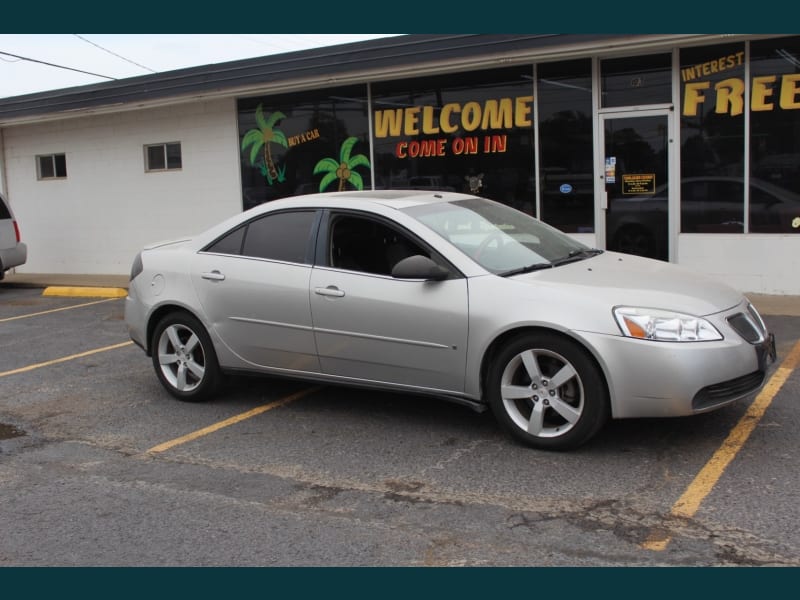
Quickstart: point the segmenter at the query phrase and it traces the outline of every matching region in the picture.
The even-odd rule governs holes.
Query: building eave
[[[718,34],[413,34],[189,68],[89,85],[61,89],[0,99],[0,126],[7,126],[219,98],[246,96],[325,87],[473,69],[488,68],[590,55],[603,55],[669,48],[677,43],[688,44],[738,37]]]

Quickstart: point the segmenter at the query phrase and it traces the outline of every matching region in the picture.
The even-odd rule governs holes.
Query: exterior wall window
[[[145,151],[146,171],[152,171],[175,170],[182,168],[181,146],[180,142],[172,142],[170,143],[165,143],[149,145],[145,146]]]
[[[528,66],[376,83],[372,85],[374,149],[376,188],[407,188],[462,191],[477,194],[507,204],[531,214],[535,212],[533,121],[533,67]]]
[[[592,85],[591,62],[588,58],[572,61],[542,64],[537,67],[537,79],[539,130],[539,178],[541,205],[540,219],[566,232],[575,233],[594,233],[593,144],[592,117]]]
[[[743,43],[684,49],[680,51],[681,107],[681,191],[696,190],[681,198],[681,231],[686,233],[698,232],[738,233],[744,231],[744,111],[746,103],[744,91],[745,51]],[[702,188],[706,193],[695,193]]]
[[[269,200],[307,193],[370,189],[372,185],[369,152],[369,126],[366,85],[360,85],[319,91],[242,99],[238,103],[239,137],[243,195],[243,209],[247,209]]]
[[[672,85],[671,54],[651,55],[609,59],[601,61],[601,106],[605,108],[654,104],[667,104],[672,102]]]
[[[51,154],[49,155],[36,156],[37,168],[37,176],[39,180],[48,179],[67,178],[66,159],[65,154]]]
[[[751,68],[750,165],[749,231],[761,233],[800,233],[800,37],[782,38],[751,42],[750,64]]]

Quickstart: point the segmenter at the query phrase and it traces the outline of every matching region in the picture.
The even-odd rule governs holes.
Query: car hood
[[[620,253],[605,252],[592,258],[516,277],[520,281],[560,288],[571,287],[573,292],[584,294],[598,303],[607,306],[624,305],[657,308],[681,312],[697,316],[705,316],[729,309],[739,304],[744,297],[740,292],[715,279],[669,263]]]

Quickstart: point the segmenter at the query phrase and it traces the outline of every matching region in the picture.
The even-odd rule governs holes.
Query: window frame
[[[337,267],[331,264],[330,256],[332,228],[337,220],[343,217],[358,218],[375,222],[401,236],[428,253],[430,259],[451,273],[446,279],[460,279],[465,277],[462,272],[433,246],[418,235],[399,223],[382,215],[366,211],[338,207],[323,210],[318,225],[317,239],[314,266],[338,271],[351,273],[367,277],[377,277],[392,280],[396,279],[389,274],[378,273],[370,271]]]
[[[60,153],[55,153],[36,155],[36,168],[37,180],[41,181],[65,179],[67,178],[66,153],[62,152]],[[43,159],[49,159],[53,175],[44,175],[42,167],[43,163]],[[58,159],[59,157],[63,158],[63,174],[59,176]]]
[[[199,253],[231,257],[240,259],[298,265],[310,267],[314,265],[315,250],[322,210],[314,207],[303,207],[282,210],[266,211],[232,227],[201,248]],[[290,261],[277,258],[268,258],[245,254],[244,250],[250,225],[261,220],[285,214],[295,214],[298,213],[313,213],[313,218],[302,262]],[[214,246],[227,237],[239,231],[243,232],[238,253],[225,253],[212,250]]]
[[[170,142],[166,142],[143,145],[144,167],[146,173],[172,171],[179,171],[183,169],[182,144],[180,141],[172,141]],[[162,148],[162,156],[164,163],[164,167],[156,168],[151,168],[149,150],[152,148],[158,148]],[[169,158],[168,147],[171,146],[177,146],[179,152],[180,166],[169,167]]]

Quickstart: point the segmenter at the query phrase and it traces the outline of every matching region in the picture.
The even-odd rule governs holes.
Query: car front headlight
[[[613,308],[614,316],[624,336],[645,340],[677,342],[691,342],[720,340],[724,338],[712,324],[703,318],[675,312],[656,309],[621,306]]]

